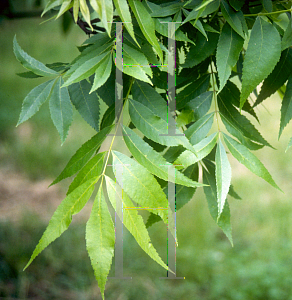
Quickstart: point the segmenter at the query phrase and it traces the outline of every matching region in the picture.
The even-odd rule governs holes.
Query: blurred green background
[[[40,25],[41,19],[2,20],[0,24],[0,51],[1,55],[0,68],[0,299],[33,299],[37,300],[54,299],[101,299],[85,247],[85,223],[91,208],[85,210],[83,217],[76,216],[68,230],[57,240],[39,255],[26,271],[22,271],[56,207],[64,197],[69,181],[59,184],[58,188],[46,188],[64,167],[73,153],[94,133],[75,111],[74,120],[67,140],[63,146],[49,116],[48,105],[44,105],[35,117],[16,128],[22,101],[29,91],[43,80],[39,79],[28,80],[15,75],[24,70],[14,57],[12,49],[12,41],[15,34],[21,47],[32,56],[45,63],[69,62],[78,54],[77,47],[87,38],[78,28],[72,27],[65,35],[62,30],[62,20],[48,22]],[[132,280],[109,279],[106,288],[106,299],[125,300],[143,299],[147,300],[198,299],[242,300],[251,299],[292,299],[292,207],[291,200],[292,150],[284,153],[292,132],[289,124],[278,142],[278,134],[281,99],[276,95],[266,101],[257,111],[261,123],[260,132],[278,150],[268,149],[260,150],[256,153],[268,169],[284,193],[279,192],[254,175],[230,157],[233,177],[232,182],[242,200],[229,199],[232,216],[234,248],[228,241],[210,217],[203,191],[198,189],[193,200],[177,213],[177,232],[179,243],[177,250],[177,275],[185,280],[164,280],[165,271],[145,255],[128,232],[124,229],[124,276],[132,276]],[[166,227],[162,224],[156,224],[150,228],[151,237],[162,258],[166,261]],[[115,276],[113,267],[109,276]]]

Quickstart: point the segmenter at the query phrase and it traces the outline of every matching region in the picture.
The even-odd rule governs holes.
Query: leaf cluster
[[[17,59],[29,71],[18,75],[28,78],[47,77],[47,81],[34,88],[24,99],[18,125],[31,118],[45,101],[49,101],[52,120],[63,143],[66,139],[72,120],[72,104],[88,124],[96,130],[97,134],[79,148],[53,184],[71,176],[75,176],[68,190],[67,196],[57,209],[26,267],[31,263],[36,256],[68,228],[74,214],[79,213],[96,189],[92,211],[86,227],[87,250],[103,297],[106,281],[114,254],[115,236],[114,225],[108,207],[112,206],[116,210],[116,200],[120,200],[125,208],[133,207],[137,209],[124,209],[122,217],[125,226],[147,254],[164,268],[168,269],[151,243],[147,228],[161,219],[165,224],[169,224],[168,182],[176,183],[176,211],[192,199],[197,188],[203,187],[211,216],[232,243],[230,212],[227,197],[240,199],[231,184],[232,172],[228,157],[231,155],[252,172],[280,190],[271,175],[253,152],[266,146],[272,147],[253,124],[259,121],[254,108],[278,90],[282,100],[279,136],[292,117],[292,44],[291,1],[195,0],[184,1],[90,0],[89,4],[84,0],[49,0],[44,11],[57,10],[56,18],[72,8],[75,23],[80,17],[91,26],[92,20],[99,19],[106,32],[96,34],[88,38],[79,49],[81,53],[70,63],[59,63],[46,65],[29,56],[14,39],[14,52]],[[123,73],[122,105],[117,107],[116,84],[116,69]],[[171,93],[168,89],[171,76],[175,76],[176,85],[175,110],[170,112]],[[121,32],[114,32],[118,26],[113,21],[123,22],[122,59],[117,55]],[[119,143],[124,143],[131,154],[130,158],[114,146],[114,140],[119,139],[118,130],[122,133]],[[150,211],[146,225],[138,212],[138,208]],[[172,52],[175,51],[175,75],[169,73]],[[176,134],[169,134],[169,125],[174,118]],[[106,138],[110,145],[106,150],[100,150]],[[175,39],[175,49],[168,49],[168,42]],[[168,175],[170,166],[175,168],[175,176]],[[120,165],[123,171],[122,179],[117,175]],[[127,118],[122,119],[122,112],[126,112]],[[101,103],[107,107],[101,111]]]

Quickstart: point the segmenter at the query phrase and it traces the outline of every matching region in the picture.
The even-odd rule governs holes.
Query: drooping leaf
[[[42,13],[41,17],[48,11],[62,4],[63,0],[52,0],[48,1],[43,12]]]
[[[99,101],[98,97],[96,93],[88,94],[92,86],[85,80],[72,84],[68,88],[71,100],[71,101],[84,120],[97,131],[99,131]]]
[[[111,53],[107,56],[106,56],[104,60],[102,60],[95,71],[95,75],[93,84],[91,89],[90,92],[91,93],[96,90],[100,87],[106,82],[109,77],[111,73],[112,67],[112,55]]]
[[[225,23],[222,30],[218,43],[216,55],[216,61],[218,74],[220,82],[220,86],[219,93],[225,85],[231,74],[232,69],[238,60],[241,51],[243,46],[244,40],[241,36],[236,33],[228,23]]]
[[[229,122],[229,123],[239,131],[240,131],[243,136],[253,141],[267,146],[271,146],[261,135],[250,121],[242,114],[230,103],[229,98],[228,89],[224,89],[218,94],[217,98],[218,106],[220,114],[224,116]],[[225,120],[222,119],[225,125]],[[227,131],[229,129],[226,127]],[[237,137],[236,135],[232,133],[234,135]]]
[[[133,84],[131,92],[134,100],[139,102],[146,106],[158,116],[165,120],[167,120],[167,103],[157,91],[146,83],[136,80],[135,80],[134,84]]]
[[[230,152],[238,161],[244,165],[252,172],[258,176],[262,178],[274,187],[281,191],[281,190],[275,182],[272,177],[268,171],[257,157],[252,153],[243,145],[242,145],[230,137],[224,134],[224,140]]]
[[[93,178],[83,184],[75,190],[69,195],[64,199],[58,207],[51,219],[48,226],[42,236],[31,257],[24,270],[28,267],[38,254],[44,250],[47,246],[61,235],[69,226],[72,220],[72,216],[80,212],[87,202],[93,192],[95,183],[98,181],[98,178]]]
[[[133,236],[141,248],[155,261],[167,270],[168,268],[162,260],[151,242],[150,238],[142,217],[138,213],[133,203],[130,199],[126,192],[122,192],[121,188],[110,178],[107,176],[105,176],[108,195],[112,205],[116,210],[116,196],[123,204],[123,216],[119,215],[120,218],[125,226]]]
[[[52,120],[59,133],[62,143],[64,143],[68,133],[71,124],[73,119],[73,114],[72,105],[70,100],[70,96],[67,88],[62,86],[64,82],[61,76],[56,81],[56,82],[52,90],[49,102],[50,111]]]
[[[113,128],[113,125],[103,129],[94,136],[89,140],[82,145],[71,158],[64,169],[59,176],[55,179],[51,185],[55,184],[66,178],[70,177],[79,171],[90,159],[94,153],[99,148],[106,137],[110,132]]]
[[[151,80],[146,76],[149,75],[152,79],[152,71],[148,61],[142,51],[139,51],[126,44],[123,44],[123,70],[122,70],[124,73],[140,80],[148,83],[152,85]],[[119,68],[119,65],[116,66]]]
[[[73,6],[73,4],[71,0],[63,0],[63,2],[60,8],[57,16],[56,19],[58,18],[62,15]]]
[[[44,76],[55,76],[59,73],[47,67],[42,63],[38,61],[30,56],[24,51],[22,50],[17,41],[15,35],[13,42],[13,50],[15,55],[17,59],[23,66],[25,68],[31,71],[37,75]]]
[[[175,177],[169,177],[168,172],[169,164],[163,156],[162,156],[151,147],[133,131],[127,127],[123,127],[123,132],[124,140],[128,148],[135,159],[151,173],[164,180],[190,187],[194,187],[201,186],[198,182],[193,181],[176,170]]]
[[[221,11],[224,17],[229,24],[233,29],[236,32],[243,38],[244,38],[244,36],[242,24],[240,14],[243,14],[242,11],[235,12],[232,7],[231,8],[226,0],[221,0]]]
[[[154,48],[160,58],[160,59],[163,64],[163,54],[155,34],[155,27],[154,22],[146,8],[143,5],[140,1],[132,0],[128,0],[128,1],[133,12],[138,22],[139,26],[145,37],[148,41]]]
[[[289,123],[292,118],[292,75],[290,75],[288,81],[282,103],[281,110],[281,117],[279,133],[279,139],[281,135],[283,130],[288,123]]]
[[[142,104],[134,100],[129,99],[129,111],[131,119],[133,123],[145,136],[154,141],[163,145],[169,146],[173,146],[182,145],[186,148],[195,153],[194,149],[188,140],[184,135],[165,135],[169,133],[167,129],[168,127],[168,122],[156,115],[154,115],[152,111]],[[180,134],[178,130],[177,129],[177,133]]]
[[[134,160],[121,153],[117,151],[112,151],[113,157],[113,168],[116,176],[118,165],[122,168],[123,175],[122,178],[123,182],[121,183],[119,178],[116,179],[131,199],[147,210],[147,208],[166,208],[159,210],[154,210],[153,213],[158,214],[163,220],[167,225],[168,221],[168,214],[167,210],[168,206],[168,202],[166,197],[161,188],[157,182],[152,174],[145,168]]]
[[[206,92],[209,87],[210,79],[210,75],[209,74],[205,75],[204,75],[197,80],[192,83],[185,88],[176,95],[176,109],[180,109],[184,107],[194,99],[203,93]]]
[[[190,68],[196,66],[207,58],[213,53],[216,48],[218,41],[219,35],[215,33],[209,32],[211,33],[207,33],[208,39],[207,41],[205,37],[202,33],[197,32],[197,37],[195,41],[196,46],[192,45],[191,46],[189,52],[188,52],[186,57],[185,62],[182,66],[184,68]]]
[[[132,20],[127,0],[113,0],[116,9],[128,32],[136,43],[140,48],[140,46],[135,37],[134,31],[133,28]]]
[[[229,240],[232,246],[233,245],[232,234],[232,229],[230,221],[230,211],[229,206],[227,201],[225,201],[224,208],[218,220],[217,192],[215,174],[215,165],[208,160],[204,160],[204,163],[207,168],[207,170],[204,169],[203,174],[203,183],[208,185],[204,187],[204,191],[208,203],[208,207],[211,215],[213,219],[218,225],[222,230]]]
[[[89,219],[86,225],[86,246],[91,262],[94,272],[96,278],[103,298],[104,300],[104,292],[108,274],[109,274],[113,256],[114,256],[115,240],[115,230],[114,225],[105,200],[103,193],[102,183],[101,183],[95,199]]]
[[[16,73],[16,75],[18,75],[20,77],[32,79],[37,78],[44,77],[42,76],[34,74],[32,71],[26,71],[28,72]]]
[[[216,181],[217,193],[218,212],[218,216],[219,218],[221,214],[225,205],[225,201],[230,187],[231,181],[231,168],[226,152],[222,143],[220,139],[219,139],[217,143],[217,146],[215,160],[216,165],[215,168]]]
[[[278,90],[286,82],[288,78],[291,73],[292,67],[292,49],[288,48],[282,52],[281,56],[279,61],[272,72],[264,81],[262,85],[260,93],[254,105],[255,106],[259,104],[268,97],[270,96]]]
[[[100,126],[100,129],[102,129],[108,126],[112,125],[115,119],[115,103],[113,103],[105,112],[102,119]]]
[[[39,109],[44,102],[49,98],[52,87],[54,83],[54,80],[50,80],[48,81],[43,83],[39,85],[30,91],[23,101],[22,108],[19,119],[17,125],[17,126],[24,122],[33,116]]]
[[[93,28],[91,24],[90,13],[89,6],[88,8],[87,1],[85,0],[79,0],[80,6],[80,11],[84,19],[90,27],[93,32]]]
[[[107,81],[96,91],[99,96],[109,107],[113,104],[115,103],[115,86],[116,82],[115,77],[115,72],[111,72],[111,73]]]
[[[201,118],[208,112],[210,108],[212,103],[213,93],[210,91],[206,92],[205,92],[196,97],[195,99],[191,100],[186,104],[185,109],[191,109],[193,110],[195,119],[197,120]]]
[[[192,165],[201,160],[209,154],[215,146],[217,142],[218,137],[218,133],[213,133],[213,134],[205,138],[200,142],[198,144],[194,145],[195,151],[196,149],[197,156],[195,155],[191,152],[187,150],[186,150],[181,154],[179,156],[175,162],[174,163],[174,164],[179,165],[181,165],[181,167],[177,167],[178,169],[185,168]]]
[[[106,152],[101,152],[103,153],[99,153],[91,158],[79,172],[70,185],[67,194],[68,195],[79,186],[81,185],[92,178],[100,176],[102,172],[103,167],[103,163]]]
[[[250,93],[256,88],[256,86],[270,74],[279,60],[281,53],[281,40],[280,36],[278,32],[274,27],[274,26],[266,21],[261,17],[257,17],[256,21],[252,29],[243,65],[242,84],[242,88],[240,102],[240,106],[242,107]]]

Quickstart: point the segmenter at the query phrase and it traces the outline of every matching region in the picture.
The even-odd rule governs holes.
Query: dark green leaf
[[[285,94],[282,102],[281,113],[281,118],[279,134],[279,139],[281,135],[283,130],[288,123],[289,123],[292,118],[292,75],[290,75],[286,88]]]
[[[71,124],[73,119],[73,114],[72,105],[70,100],[70,96],[67,87],[61,87],[64,83],[62,77],[59,77],[56,81],[51,93],[49,104],[52,121],[57,129],[61,139],[62,143],[64,143],[68,133]]]
[[[213,92],[209,91],[210,92],[205,92],[196,97],[195,99],[191,100],[186,104],[185,109],[191,109],[193,110],[195,119],[197,119],[197,120],[203,117],[209,110],[212,104]]]
[[[105,112],[102,119],[100,126],[100,129],[102,129],[108,126],[112,125],[115,119],[115,103],[113,103]]]
[[[285,31],[282,39],[281,46],[282,51],[286,49],[291,46],[292,46],[292,18],[290,18],[288,25]]]
[[[281,53],[281,39],[279,34],[272,24],[269,23],[262,18],[258,16],[256,20],[252,29],[243,65],[242,88],[240,102],[241,107],[242,107],[250,93],[256,88],[256,86],[270,74],[279,60]]]

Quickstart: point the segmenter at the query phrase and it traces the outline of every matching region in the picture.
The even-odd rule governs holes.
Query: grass
[[[193,201],[181,209],[177,215],[177,225],[179,244],[177,251],[177,276],[185,277],[185,280],[163,280],[158,277],[165,277],[165,271],[145,255],[134,240],[126,230],[124,234],[124,275],[133,277],[132,281],[109,279],[106,289],[106,299],[130,300],[135,299],[168,299],[232,300],[251,299],[260,300],[292,299],[291,253],[292,247],[292,207],[290,193],[292,189],[291,177],[292,167],[290,160],[292,149],[285,154],[285,149],[290,137],[291,125],[286,128],[279,142],[277,138],[277,129],[279,121],[280,101],[276,96],[264,102],[269,112],[261,107],[258,113],[260,118],[263,135],[278,151],[268,148],[257,151],[257,155],[269,170],[284,194],[274,189],[261,179],[252,174],[229,156],[232,166],[233,184],[243,201],[229,199],[232,216],[234,247],[232,247],[210,216],[202,189],[198,190]],[[6,74],[1,73],[0,132],[0,149],[1,167],[8,167],[27,174],[33,180],[57,176],[77,148],[94,133],[75,111],[75,122],[72,126],[67,142],[61,147],[59,138],[49,118],[47,106],[43,107],[38,114],[29,121],[15,129],[23,98],[36,84],[39,80],[28,80],[15,76],[15,72],[23,72],[22,68],[12,55],[12,41],[15,33],[22,48],[34,57],[46,63],[57,61],[68,61],[78,55],[73,46],[81,43],[84,37],[74,30],[67,36],[62,35],[59,22],[53,22],[39,26],[39,20],[27,20],[2,23],[0,46],[2,68]],[[41,299],[100,299],[97,286],[85,247],[85,223],[73,223],[63,235],[39,255],[30,267],[24,273],[22,270],[47,225],[35,216],[27,215],[16,224],[0,222],[0,299]],[[162,224],[156,224],[149,229],[154,245],[164,260],[166,260],[166,227]],[[109,275],[114,277],[114,265]]]

